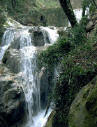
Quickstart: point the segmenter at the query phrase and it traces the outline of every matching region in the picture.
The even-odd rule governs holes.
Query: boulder
[[[69,127],[97,127],[97,77],[90,82],[92,83],[90,83],[86,86],[82,88],[73,102],[70,109],[69,118]]]
[[[34,46],[41,46],[45,45],[44,38],[44,37],[41,31],[37,31],[33,32],[33,41],[32,42]]]
[[[6,52],[3,58],[3,63],[9,68],[10,68],[11,71],[15,73],[18,73],[20,70],[20,61],[21,63],[20,56],[20,51],[15,49],[9,48]]]
[[[20,47],[20,37],[17,36],[11,44],[10,48],[11,47],[13,49],[18,49],[19,51]]]
[[[86,27],[86,31],[90,33],[91,34],[94,30],[96,33],[97,27],[97,12],[92,15],[91,16],[89,21]]]
[[[23,120],[25,115],[24,114],[26,113],[26,109],[25,98],[23,90],[20,83],[16,80],[15,79],[15,75],[8,71],[8,69],[3,66],[1,68],[1,64],[0,67],[0,127],[9,127],[15,124],[16,126],[16,123],[22,120]],[[3,71],[2,69],[3,67]]]
[[[48,92],[49,86],[48,77],[46,68],[43,67],[41,70],[40,74],[39,72],[40,86],[40,95],[41,107],[44,109],[46,107],[48,100],[47,102],[48,98],[48,94],[49,90]]]
[[[42,30],[41,27],[34,27],[30,29],[29,32],[31,33],[32,39],[32,44],[35,46],[44,46],[46,42],[47,43],[49,44],[50,42],[46,31]]]

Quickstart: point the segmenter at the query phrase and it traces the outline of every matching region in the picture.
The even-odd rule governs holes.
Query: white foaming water
[[[8,17],[6,23],[4,25],[5,28],[9,28],[7,27],[14,28],[22,28],[26,27],[22,25],[18,22]]]
[[[37,88],[36,79],[37,79],[36,74],[36,49],[33,45],[32,47],[31,38],[31,37],[27,29],[26,31],[22,31],[22,33],[20,39],[21,55],[21,70],[23,74],[22,78],[22,82],[24,91],[27,104],[28,112],[28,121],[26,127],[30,127],[33,123],[33,119],[32,118],[33,113],[35,113],[35,111],[33,109],[34,105],[36,107],[36,111],[37,113],[39,109],[40,111],[40,105],[39,98],[40,94],[38,93],[40,93],[39,89],[40,87],[38,86]],[[34,99],[35,97],[35,101]]]
[[[74,13],[78,22],[79,23],[82,17],[82,14],[83,10],[81,9],[76,9],[75,8]],[[85,12],[85,15],[88,15],[89,13],[89,8],[87,8]]]
[[[49,27],[41,27],[44,37],[46,43],[46,37],[48,35],[50,43],[52,44],[57,41],[58,38],[59,37],[59,34],[57,33],[57,29],[54,27],[54,29],[51,29]],[[46,34],[48,34],[46,35]]]
[[[26,103],[27,101],[28,115],[28,121],[26,125],[24,126],[27,127],[43,127],[45,124],[50,113],[50,110],[48,113],[46,117],[44,117],[45,113],[45,111],[41,111],[40,102],[40,83],[38,81],[39,79],[37,73],[37,69],[36,62],[37,58],[36,53],[37,55],[36,47],[32,45],[31,40],[31,36],[28,31],[28,30],[24,31],[23,30],[22,36],[20,37],[21,57],[21,70],[23,74],[23,78],[22,80],[23,88],[25,93]],[[45,43],[47,43],[46,41]],[[37,119],[37,123],[36,121]],[[35,115],[36,114],[38,115]]]
[[[21,83],[24,91],[25,97],[27,103],[28,115],[28,119],[26,124],[25,127],[43,127],[45,124],[49,115],[50,115],[51,111],[50,109],[45,117],[44,118],[45,112],[45,110],[41,110],[40,103],[40,82],[38,77],[37,68],[37,63],[36,65],[37,59],[37,47],[33,46],[32,43],[33,39],[30,33],[29,32],[30,27],[24,27],[17,29],[17,26],[15,29],[15,25],[11,24],[11,28],[7,29],[4,34],[3,37],[2,42],[2,46],[0,52],[0,59],[1,61],[3,57],[5,52],[11,44],[12,43],[16,43],[20,44],[20,49],[16,49],[20,51],[21,61],[20,70],[22,74],[22,76]],[[49,40],[50,44],[52,44],[57,40],[59,36],[56,29],[51,29],[47,27],[40,27],[40,29],[43,34],[45,43],[44,48],[47,43],[48,43],[46,39],[47,37]],[[18,38],[18,41],[14,41],[17,40]]]
[[[83,12],[82,8],[78,9],[75,9],[73,10],[78,23],[79,23],[82,18],[82,12]],[[89,13],[89,8],[87,8],[85,12],[85,15],[88,15]],[[71,26],[69,21],[68,27],[69,26]]]
[[[82,17],[82,9],[76,9],[75,8],[74,13],[78,22],[79,23]]]
[[[2,41],[0,49],[0,63],[2,59],[6,50],[7,50],[11,43],[12,42],[14,41],[14,29],[7,29],[4,33],[2,40]]]
[[[34,124],[31,126],[29,127],[44,127],[50,114],[52,111],[50,108],[46,116],[45,115],[45,110],[42,111],[38,113],[36,117],[35,116],[33,120]],[[45,116],[45,117],[44,118],[44,116]]]

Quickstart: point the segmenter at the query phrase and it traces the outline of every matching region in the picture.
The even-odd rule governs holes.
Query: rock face
[[[19,73],[20,72],[21,62],[21,50],[22,46],[21,42],[20,44],[21,40],[24,41],[24,40],[22,40],[22,33],[23,34],[25,34],[21,31],[23,30],[16,29],[18,30],[13,30],[13,33],[17,32],[16,33],[15,35],[14,33],[14,37],[13,41],[12,41],[10,46],[6,51],[3,58],[3,62],[11,71],[15,73]],[[32,44],[37,47],[41,46],[41,47],[45,45],[45,41],[46,41],[48,45],[50,43],[47,33],[45,31],[38,27],[31,27],[33,28],[29,29],[29,34],[28,38],[31,34],[32,39],[31,40]],[[23,38],[25,39],[25,46],[26,46],[26,44],[27,38]],[[24,36],[26,35],[23,35]]]
[[[49,38],[48,37],[47,32],[42,29],[43,28],[38,27],[34,27],[28,31],[31,33],[32,39],[32,44],[37,47],[38,46],[44,46],[45,44],[46,41],[48,45],[50,42]]]
[[[90,18],[90,20],[87,25],[86,27],[86,31],[90,34],[92,34],[94,31],[96,34],[97,24],[97,12],[95,12]]]
[[[97,125],[97,76],[96,78],[92,80],[92,82],[83,88],[78,94],[71,106],[69,116],[69,127],[96,127]]]
[[[48,94],[49,90],[48,92],[49,88],[48,77],[46,69],[43,67],[41,70],[40,75],[39,73],[40,83],[40,95],[41,107],[44,109],[46,107],[48,100],[47,102],[48,98]]]
[[[3,63],[6,64],[7,67],[10,68],[11,71],[15,73],[18,73],[20,70],[20,55],[19,50],[14,49],[10,48],[6,51],[6,52],[3,59]]]
[[[16,81],[16,76],[11,73],[10,72],[6,67],[0,65],[0,127],[8,127],[12,125],[17,123],[20,120],[22,120],[25,112],[26,107],[25,104],[25,98],[23,90],[20,83]]]

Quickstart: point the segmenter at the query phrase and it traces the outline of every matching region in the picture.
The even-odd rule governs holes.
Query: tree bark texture
[[[72,27],[74,27],[77,23],[76,18],[73,11],[70,0],[59,0],[60,4],[63,9],[64,12],[68,18],[68,19],[70,22]]]

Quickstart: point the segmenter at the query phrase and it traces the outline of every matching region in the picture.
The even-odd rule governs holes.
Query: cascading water
[[[25,127],[43,127],[45,124],[49,115],[50,115],[51,110],[50,109],[48,113],[45,118],[44,116],[45,114],[45,110],[42,110],[40,105],[40,83],[37,71],[37,51],[39,47],[39,45],[37,49],[37,47],[33,45],[33,37],[29,31],[30,28],[29,27],[25,27],[17,29],[15,28],[11,28],[5,31],[3,38],[0,54],[0,59],[1,61],[3,57],[6,50],[10,47],[12,43],[14,43],[17,37],[18,37],[19,49],[18,49],[20,53],[21,61],[20,67],[20,71],[22,74],[21,83],[25,94],[25,98],[27,103],[28,115],[28,119],[26,124]],[[58,37],[57,30],[54,29],[54,30],[47,27],[40,27],[40,31],[42,32],[45,44],[43,45],[45,48],[45,45],[49,45],[47,41],[47,37],[49,39],[49,43],[52,44],[56,41]],[[16,43],[14,46],[17,45]]]
[[[74,9],[73,11],[74,13],[78,23],[79,23],[82,18],[82,15],[83,9],[81,8],[77,9]],[[85,12],[85,16],[86,14],[89,18],[89,8],[86,8]],[[70,27],[71,26],[69,21],[68,26]]]
[[[36,42],[32,42],[36,39],[34,39],[34,32],[37,33],[37,37],[39,35],[40,37],[39,33],[42,33],[43,37],[42,41],[44,41],[45,42],[41,44],[42,48],[45,48],[46,45],[48,45],[52,44],[57,40],[59,36],[55,27],[54,27],[51,29],[48,27],[28,27],[23,26],[17,22],[13,21],[13,23],[11,19],[7,20],[7,24],[9,24],[10,28],[7,29],[4,34],[3,37],[0,49],[0,64],[2,60],[4,55],[4,54],[9,47],[14,48],[19,51],[20,59],[20,71],[22,74],[21,78],[21,82],[25,95],[25,97],[27,105],[27,117],[28,115],[27,123],[23,126],[26,127],[44,127],[45,123],[46,123],[47,119],[51,112],[51,108],[49,111],[46,116],[45,118],[45,110],[42,110],[40,102],[40,83],[39,76],[37,72],[37,52],[39,48],[40,44],[38,45],[34,43],[38,43]],[[79,10],[75,10],[74,12],[78,21],[79,22],[82,16],[82,11],[80,8]],[[54,74],[55,72],[55,75],[58,75],[58,70],[56,67]],[[31,34],[28,30],[32,29],[32,36]],[[87,10],[86,14],[88,12]],[[39,28],[39,32],[38,29],[38,28]],[[35,30],[36,28],[36,32]],[[10,21],[11,20],[11,23]],[[37,41],[37,38],[36,40]],[[39,39],[38,40],[39,42]]]
[[[26,103],[27,101],[28,115],[28,122],[26,126],[27,127],[31,127],[33,123],[32,116],[34,113],[39,111],[40,109],[40,87],[38,83],[37,85],[37,78],[36,73],[37,69],[36,64],[36,49],[33,45],[32,47],[31,37],[28,31],[28,30],[24,31],[23,31],[21,35],[23,36],[20,37],[20,41],[21,57],[21,72],[23,73],[22,80],[23,88],[25,93]]]
[[[49,111],[46,117],[44,117],[45,113],[45,111],[42,111],[40,105],[40,82],[38,81],[39,79],[37,73],[37,68],[36,64],[37,58],[37,49],[36,47],[32,45],[32,42],[30,33],[29,33],[27,29],[26,31],[21,34],[22,36],[20,38],[21,57],[21,64],[22,62],[21,70],[23,73],[23,83],[25,87],[24,88],[25,96],[28,108],[28,121],[26,125],[26,127],[42,127],[44,126],[47,119],[51,111]],[[47,34],[50,42],[50,43],[53,42],[55,42],[58,37],[58,33],[57,35],[56,30],[53,31],[53,30],[42,27],[42,29],[41,29],[43,34],[45,43],[44,45],[46,44],[47,46],[47,42],[46,38]],[[48,33],[50,32],[48,31],[52,32],[53,37],[55,37],[53,41],[53,39]],[[50,40],[52,39],[52,41]],[[37,123],[36,121],[37,119]]]
[[[14,29],[7,29],[4,34],[3,36],[1,45],[0,50],[0,61],[1,61],[3,57],[6,50],[7,50],[11,43],[12,42],[14,41],[14,31],[15,33]]]

